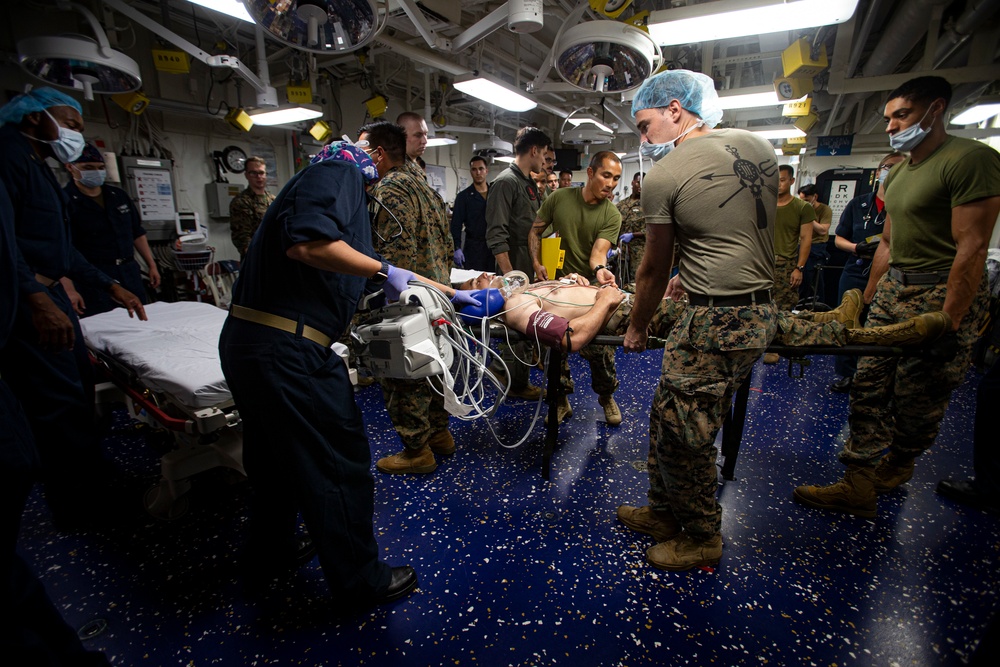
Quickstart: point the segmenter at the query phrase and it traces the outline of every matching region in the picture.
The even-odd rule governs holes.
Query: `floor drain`
[[[95,618],[85,623],[78,631],[78,637],[82,640],[87,640],[92,639],[104,633],[108,627],[108,622],[102,618]]]
[[[639,460],[637,461],[632,461],[631,464],[634,469],[641,472],[648,471],[648,465],[647,461],[643,460]]]

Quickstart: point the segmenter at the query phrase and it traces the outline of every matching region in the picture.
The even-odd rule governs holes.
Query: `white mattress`
[[[221,368],[218,352],[218,340],[228,312],[205,303],[189,302],[166,303],[160,302],[145,306],[148,322],[129,318],[127,311],[123,308],[85,318],[80,321],[88,347],[105,353],[132,369],[146,387],[169,395],[182,404],[194,408],[212,407],[232,399]]]

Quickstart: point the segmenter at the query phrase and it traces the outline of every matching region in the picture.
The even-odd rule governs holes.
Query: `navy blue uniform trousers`
[[[374,496],[370,449],[345,362],[328,348],[296,335],[229,317],[220,338],[220,359],[243,423],[243,463],[253,491],[250,549],[258,552],[271,551],[275,560],[292,552],[297,516],[300,511],[318,552],[326,580],[335,596],[346,596],[345,602],[368,599],[386,592],[391,577],[390,566],[380,561],[372,524]]]
[[[44,349],[37,344],[37,333],[31,321],[30,310],[26,304],[20,304],[12,334],[0,356],[0,373],[18,398],[28,419],[42,461],[46,498],[53,513],[78,511],[100,483],[96,476],[108,473],[102,458],[99,438],[94,417],[94,378],[79,322],[62,287],[58,283],[47,291],[52,300],[73,322],[76,334],[76,343],[73,350],[55,351]]]

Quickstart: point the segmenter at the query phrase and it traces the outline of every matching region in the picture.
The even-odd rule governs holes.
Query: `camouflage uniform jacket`
[[[447,210],[439,195],[421,178],[405,167],[393,167],[374,187],[372,194],[387,209],[391,212],[402,226],[402,233],[398,238],[392,239],[399,231],[395,221],[385,213],[381,213],[375,221],[380,238],[373,239],[376,251],[392,264],[445,284],[449,282],[453,246],[450,231]]]
[[[639,199],[631,196],[617,203],[617,208],[622,218],[620,234],[631,233],[645,233],[646,229],[645,220]],[[628,245],[630,253],[630,260],[633,275],[644,253],[645,245],[645,236],[632,240]]]
[[[257,195],[248,187],[231,201],[229,211],[232,242],[240,254],[241,261],[244,257],[249,243],[260,224],[269,206],[275,200],[275,195],[266,192],[262,195]]]

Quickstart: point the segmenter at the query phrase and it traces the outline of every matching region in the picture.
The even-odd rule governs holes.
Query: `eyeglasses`
[[[247,176],[248,175],[257,176],[266,176],[266,171],[246,171]]]

